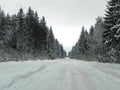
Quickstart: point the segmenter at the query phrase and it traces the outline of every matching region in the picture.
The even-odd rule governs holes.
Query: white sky
[[[40,17],[44,15],[46,19],[47,25],[49,26],[51,25],[56,38],[60,41],[59,42],[63,44],[64,48],[68,51],[70,50],[72,46],[76,43],[79,37],[81,30],[82,26],[84,25],[86,29],[90,30],[89,29],[92,24],[93,26],[95,22],[95,18],[99,16],[103,16],[105,12],[107,1],[108,0],[0,0],[1,8],[7,13],[13,14],[17,13],[20,7],[22,7],[24,10],[25,13],[30,5],[33,10],[37,11]]]

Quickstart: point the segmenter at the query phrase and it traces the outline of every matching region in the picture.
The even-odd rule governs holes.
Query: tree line
[[[44,16],[40,19],[36,11],[33,11],[30,6],[26,15],[21,7],[18,13],[10,16],[8,13],[7,16],[1,8],[0,9],[0,59],[1,61],[16,60],[20,60],[37,59],[47,59],[47,58],[51,59],[60,58],[64,58],[66,55],[66,53],[64,49],[63,50],[63,45],[59,43],[59,42],[54,36],[52,29],[52,27],[48,27],[46,24],[46,22]]]
[[[98,17],[96,20],[96,21],[95,25],[91,27],[89,33],[83,26],[79,39],[75,45],[76,46],[73,46],[71,51],[69,52],[69,56],[72,58],[87,60],[95,60],[103,62],[109,62],[120,63],[120,0],[109,0],[108,2],[107,9],[104,11],[106,12],[104,17]]]

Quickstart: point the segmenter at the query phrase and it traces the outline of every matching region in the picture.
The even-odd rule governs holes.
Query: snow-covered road
[[[35,61],[17,62],[0,63],[0,90],[120,90],[120,65],[118,64],[107,64],[95,62],[89,62],[77,60],[65,59],[56,59],[58,60],[53,60]]]

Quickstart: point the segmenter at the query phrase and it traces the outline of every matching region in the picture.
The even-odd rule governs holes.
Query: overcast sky
[[[64,48],[68,51],[70,50],[72,46],[76,43],[79,37],[81,30],[82,26],[86,26],[84,27],[89,30],[90,26],[95,24],[95,18],[99,17],[97,16],[102,16],[104,15],[107,2],[107,0],[0,0],[1,7],[5,12],[6,13],[13,14],[17,13],[20,7],[22,7],[24,10],[25,13],[30,5],[33,10],[37,11],[40,17],[44,15],[46,19],[48,27],[49,26],[51,25],[53,28],[53,33],[54,31],[55,36],[59,41],[59,42],[63,44]]]

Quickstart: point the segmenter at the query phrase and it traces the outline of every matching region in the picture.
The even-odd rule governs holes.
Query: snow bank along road
[[[17,62],[0,63],[0,90],[120,90],[120,65],[118,64],[107,64],[95,62],[88,62],[76,60],[66,59],[56,59],[58,60],[53,60],[35,61]]]

